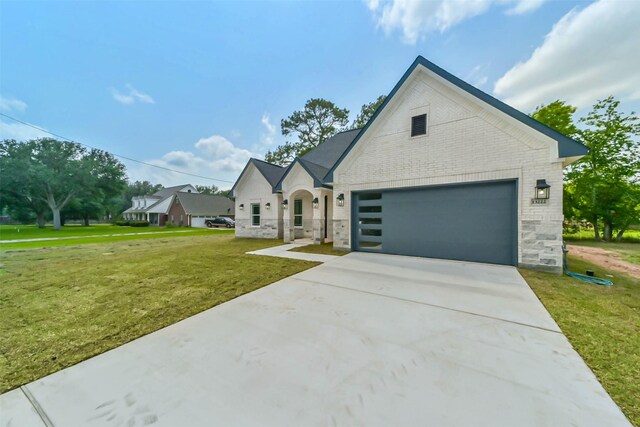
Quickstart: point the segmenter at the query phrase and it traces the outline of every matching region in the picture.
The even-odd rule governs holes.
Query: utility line
[[[125,156],[110,152],[113,156],[148,166],[172,172],[200,178],[215,181],[234,184],[234,182],[215,178],[208,177],[187,172],[176,170],[142,161]],[[42,128],[23,121],[8,115],[0,112],[0,116],[2,116],[29,127],[51,135],[55,137],[93,149],[101,150],[106,152],[106,151],[81,142],[76,141]]]

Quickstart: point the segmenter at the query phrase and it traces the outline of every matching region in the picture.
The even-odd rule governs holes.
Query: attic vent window
[[[426,135],[427,115],[425,114],[412,117],[411,122],[411,137],[423,135]]]

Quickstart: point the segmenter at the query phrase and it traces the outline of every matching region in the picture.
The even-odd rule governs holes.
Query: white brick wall
[[[251,163],[235,189],[236,198],[235,202],[236,224],[235,237],[268,238],[282,238],[282,196],[272,193],[272,187],[252,163]],[[261,226],[251,226],[251,204],[259,203],[261,207]],[[270,209],[265,208],[267,203],[271,205]],[[240,204],[244,204],[244,209],[240,209]]]
[[[518,241],[519,263],[523,265],[540,266],[557,271],[561,265],[562,207],[562,161],[558,159],[555,141],[529,128],[464,92],[420,66],[413,74],[336,170],[334,174],[334,195],[345,193],[345,207],[334,207],[334,246],[350,247],[350,192],[356,190],[405,187],[513,178],[518,178],[518,196],[519,232]],[[551,186],[551,197],[547,205],[531,205],[536,179],[545,179]],[[410,138],[410,117],[428,113],[428,135]]]

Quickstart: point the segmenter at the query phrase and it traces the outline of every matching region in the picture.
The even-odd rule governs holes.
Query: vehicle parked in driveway
[[[209,228],[218,228],[222,227],[229,228],[234,228],[235,226],[235,222],[233,219],[225,217],[215,217],[217,218],[207,219],[205,221],[205,225]]]

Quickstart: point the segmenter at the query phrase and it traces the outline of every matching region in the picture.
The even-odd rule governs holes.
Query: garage
[[[352,249],[360,251],[509,265],[517,265],[517,193],[516,180],[496,181],[411,188],[372,190],[352,193]]]
[[[198,228],[206,228],[205,219],[209,217],[203,216],[191,216],[191,227]]]

